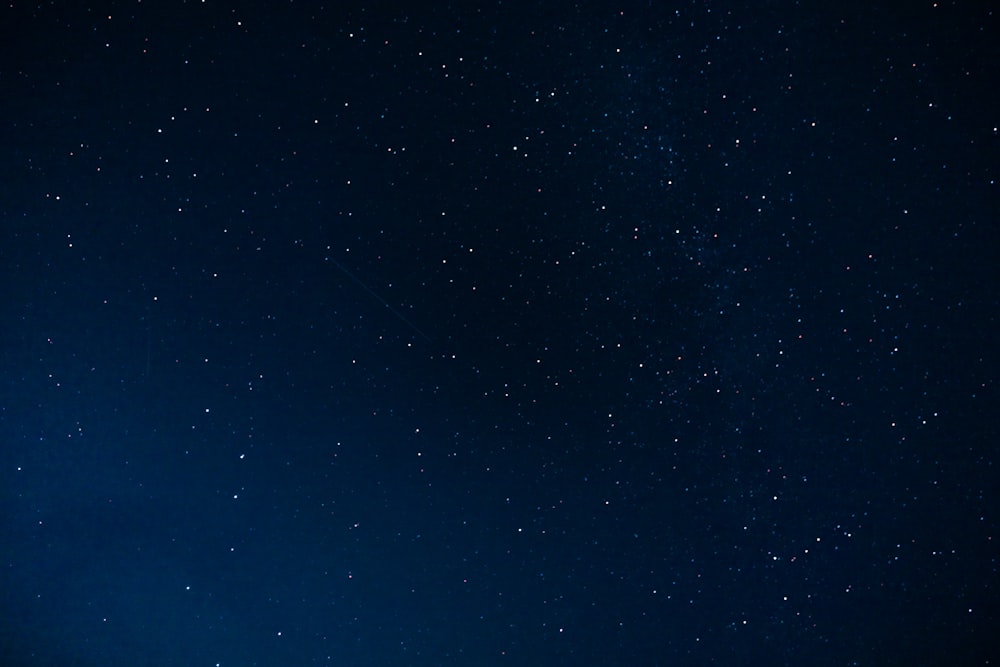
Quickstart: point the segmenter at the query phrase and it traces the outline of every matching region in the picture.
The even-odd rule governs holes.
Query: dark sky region
[[[1000,23],[989,2],[512,2],[448,3],[144,2],[7,4],[0,10],[0,666],[419,666],[988,665],[1000,660],[998,425]]]

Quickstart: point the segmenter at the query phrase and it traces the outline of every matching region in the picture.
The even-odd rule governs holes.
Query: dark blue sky
[[[992,664],[998,657],[998,317],[998,17],[977,3],[756,3],[414,3],[410,7],[224,2],[22,6],[0,9],[0,662],[4,665],[785,665]]]

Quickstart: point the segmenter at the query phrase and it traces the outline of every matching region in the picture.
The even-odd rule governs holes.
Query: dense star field
[[[988,665],[1000,660],[997,326],[1000,321],[1000,22],[986,2],[524,2],[361,4],[296,2],[145,2],[9,4],[0,9],[0,658],[2,666],[736,665]]]

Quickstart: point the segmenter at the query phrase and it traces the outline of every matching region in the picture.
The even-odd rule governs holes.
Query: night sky
[[[988,665],[1000,661],[1000,352],[1000,20],[985,2],[507,2],[358,5],[334,2],[6,3],[0,15],[0,666],[765,665]]]

